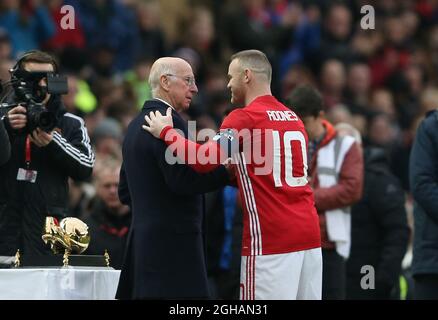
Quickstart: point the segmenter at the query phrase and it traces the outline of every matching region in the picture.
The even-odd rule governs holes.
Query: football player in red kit
[[[235,109],[225,118],[218,134],[213,140],[201,145],[186,139],[173,129],[172,117],[169,109],[166,115],[151,112],[145,119],[147,124],[143,128],[167,144],[171,153],[175,154],[196,171],[207,172],[218,166],[231,154],[237,169],[237,181],[244,209],[241,270],[240,298],[245,300],[260,299],[321,299],[322,265],[319,224],[314,202],[312,190],[307,181],[307,148],[308,138],[302,122],[295,113],[278,101],[271,93],[270,87],[272,68],[265,54],[256,50],[246,50],[232,56],[228,72],[229,80],[228,87],[231,91],[231,101],[234,105],[246,107]],[[228,142],[233,142],[238,146],[234,152],[227,147]]]

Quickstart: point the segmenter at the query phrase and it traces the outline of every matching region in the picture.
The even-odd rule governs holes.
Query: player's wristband
[[[167,133],[170,129],[174,129],[173,128],[172,126],[167,126],[163,128],[160,134],[160,139],[164,141]]]

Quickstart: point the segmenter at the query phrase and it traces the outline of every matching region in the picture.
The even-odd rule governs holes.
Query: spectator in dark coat
[[[322,36],[320,46],[318,51],[315,51],[315,59],[310,58],[315,64],[320,66],[328,60],[332,59],[342,61],[345,63],[351,63],[355,57],[354,52],[350,46],[350,39],[352,32],[353,21],[352,20],[352,13],[345,4],[333,1],[333,3],[326,10],[326,15],[322,29]]]
[[[390,299],[392,290],[397,284],[401,271],[401,263],[406,252],[409,235],[405,205],[404,191],[399,181],[391,172],[383,149],[377,148],[367,148],[364,153],[365,169],[364,193],[362,199],[352,207],[352,244],[350,256],[347,262],[347,299]],[[365,289],[361,287],[361,280],[367,272],[361,269],[366,265],[373,266],[375,273],[375,289]]]
[[[428,113],[418,128],[410,159],[410,184],[412,193],[415,201],[414,206],[414,234],[413,251],[412,272],[415,283],[415,293],[414,295],[416,299],[438,299],[438,162],[438,111],[435,110]]]
[[[106,249],[110,256],[110,265],[116,269],[121,269],[125,247],[131,219],[131,213],[129,207],[122,204],[119,199],[118,195],[119,175],[121,163],[117,160],[108,159],[96,165],[96,172],[95,176],[96,186],[96,195],[92,205],[90,215],[84,222],[88,224],[91,241],[85,254],[98,255],[103,255]]]
[[[346,296],[346,261],[349,257],[351,245],[351,206],[361,199],[363,187],[363,160],[361,148],[357,140],[350,135],[340,134],[334,126],[324,118],[323,104],[321,94],[310,85],[301,85],[294,89],[287,99],[288,106],[300,117],[304,124],[309,138],[308,153],[309,172],[310,182],[314,192],[315,206],[318,212],[321,235],[321,243],[323,258],[323,275],[322,296],[323,300],[344,300]]]

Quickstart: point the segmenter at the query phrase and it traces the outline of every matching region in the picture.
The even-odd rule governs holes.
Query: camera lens
[[[28,119],[27,129],[31,132],[37,128],[39,128],[46,132],[50,132],[56,125],[56,118],[55,114],[47,110],[45,110],[43,106],[38,104],[32,104],[27,106],[27,121]]]
[[[49,132],[54,128],[56,124],[56,120],[54,115],[52,112],[44,111],[39,114],[38,125],[38,127],[42,129],[44,131]]]

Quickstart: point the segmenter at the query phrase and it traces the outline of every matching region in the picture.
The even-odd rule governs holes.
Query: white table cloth
[[[111,268],[97,267],[65,267],[61,268],[24,268],[0,269],[0,300],[16,300],[20,299],[27,300],[32,300],[36,299],[43,300],[77,300],[114,299],[116,292],[120,274],[120,270],[115,270]]]

